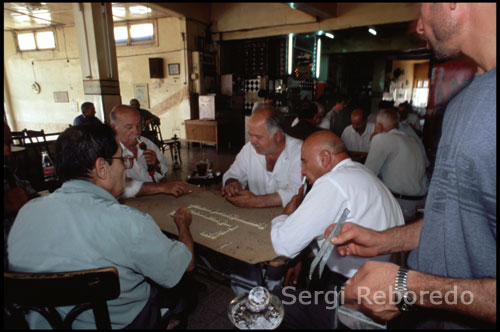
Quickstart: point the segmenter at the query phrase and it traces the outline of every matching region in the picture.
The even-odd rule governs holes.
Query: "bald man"
[[[311,243],[320,247],[324,241],[324,232],[331,224],[339,219],[345,208],[350,210],[347,220],[373,230],[383,230],[404,224],[403,216],[398,203],[384,184],[366,168],[362,164],[353,161],[349,158],[342,140],[330,131],[323,130],[312,134],[304,142],[301,152],[303,174],[312,188],[302,201],[302,188],[292,199],[280,215],[272,220],[271,238],[273,247],[276,253],[285,257],[294,258]],[[334,312],[319,304],[319,305],[286,307],[284,326],[288,328],[317,328],[324,329],[333,327]],[[326,264],[332,273],[332,283],[329,290],[336,286],[341,286],[346,279],[352,277],[368,259],[357,257],[341,257],[333,250]],[[390,255],[376,257],[380,261],[389,261]]]
[[[345,145],[351,158],[356,161],[364,162],[368,153],[370,145],[370,137],[374,130],[375,126],[373,123],[368,123],[362,109],[358,108],[351,113],[351,122],[352,124],[346,127],[343,132],[341,138]]]
[[[111,126],[115,130],[123,151],[123,156],[132,156],[134,161],[132,168],[126,170],[128,180],[126,186],[124,197],[126,198],[136,196],[148,195],[160,193],[170,194],[176,197],[184,194],[188,192],[188,188],[186,184],[179,182],[174,182],[168,183],[160,182],[167,173],[167,160],[156,145],[149,139],[141,135],[141,119],[139,111],[135,108],[124,105],[116,105],[110,113]],[[139,146],[138,139],[146,145],[146,149],[142,150]]]
[[[255,111],[250,118],[249,125],[250,142],[245,145],[236,157],[234,162],[223,176],[223,183],[222,194],[229,202],[240,207],[258,207],[285,206],[297,191],[301,184],[300,167],[300,149],[303,142],[284,133],[282,117],[274,107],[266,106]],[[247,185],[249,190],[244,189]]]

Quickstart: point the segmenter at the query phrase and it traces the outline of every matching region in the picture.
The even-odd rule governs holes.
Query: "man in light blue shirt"
[[[122,157],[122,151],[112,129],[104,124],[70,127],[61,134],[56,143],[56,173],[64,185],[52,194],[31,201],[22,208],[17,216],[8,238],[9,269],[18,272],[57,272],[81,270],[112,266],[118,269],[120,284],[120,297],[108,302],[111,323],[113,329],[128,327],[145,328],[160,328],[160,308],[152,304],[162,300],[155,297],[164,291],[146,282],[146,277],[163,287],[170,288],[175,286],[181,279],[185,271],[193,269],[193,241],[189,229],[191,216],[188,210],[179,208],[174,217],[179,233],[179,242],[168,239],[150,216],[133,208],[119,203],[116,198],[122,194],[125,184],[125,169],[132,166],[133,160]],[[75,321],[72,328],[95,329],[94,317],[91,311],[85,311]],[[31,313],[28,319],[31,328],[47,328],[41,315]],[[56,308],[64,315],[71,310],[70,306]],[[140,318],[145,316],[157,318],[149,321]]]

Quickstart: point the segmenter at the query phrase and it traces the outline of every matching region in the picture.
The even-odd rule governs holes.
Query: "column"
[[[109,123],[109,114],[114,106],[121,103],[116,52],[114,38],[112,12],[111,3],[73,3],[73,10],[75,21],[75,28],[77,36],[83,80],[84,92],[86,100],[94,103],[96,110],[96,116],[103,122]]]

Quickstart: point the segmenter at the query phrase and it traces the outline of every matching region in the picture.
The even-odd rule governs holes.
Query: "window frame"
[[[54,28],[42,28],[38,29],[15,30],[13,32],[17,52],[36,52],[53,51],[57,51],[58,49],[57,36],[56,29]],[[54,48],[39,48],[37,40],[36,34],[40,32],[48,32],[47,31],[52,33],[54,37]],[[28,33],[32,33],[34,38],[35,45],[35,49],[22,50],[19,43],[18,35],[21,34],[26,34]]]
[[[114,38],[116,47],[135,46],[158,46],[158,40],[157,36],[158,34],[157,23],[157,19],[149,19],[145,20],[141,20],[125,21],[114,22],[113,27],[113,39],[114,37],[114,28],[117,27],[127,26],[127,43],[116,43],[116,41]],[[145,24],[149,23],[153,25],[153,36],[152,40],[140,41],[132,41],[130,30],[132,25],[136,25]]]

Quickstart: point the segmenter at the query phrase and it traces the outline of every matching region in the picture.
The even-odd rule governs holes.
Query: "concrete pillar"
[[[113,24],[111,3],[73,3],[73,10],[75,21],[75,28],[77,36],[83,80],[84,92],[86,100],[94,103],[96,110],[96,116],[103,122],[109,123],[109,114],[114,106],[121,103],[121,99],[119,86],[117,62],[113,28]]]

